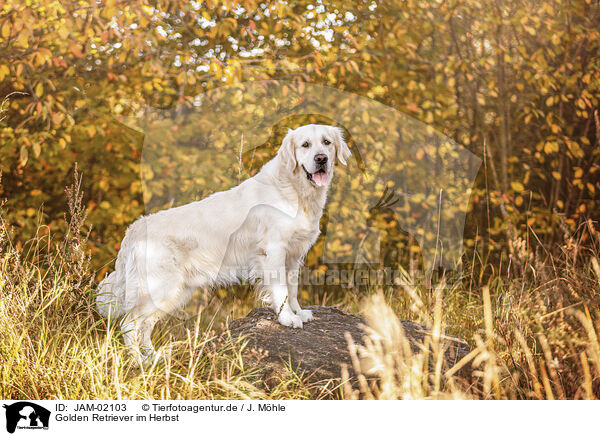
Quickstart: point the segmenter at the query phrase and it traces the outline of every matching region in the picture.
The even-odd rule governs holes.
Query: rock
[[[258,374],[268,388],[274,386],[289,367],[315,385],[334,379],[340,381],[342,365],[346,365],[352,382],[355,378],[346,335],[347,331],[357,345],[364,345],[363,338],[366,334],[362,327],[366,322],[361,316],[345,312],[335,307],[313,306],[306,308],[313,311],[314,321],[305,323],[303,329],[294,329],[280,325],[274,312],[267,308],[255,308],[246,317],[232,321],[225,332],[220,335],[219,344],[230,343],[247,343],[242,352],[245,365],[258,370]],[[446,369],[451,367],[469,353],[470,349],[465,341],[458,338],[444,336],[447,347],[445,353]],[[410,341],[412,349],[416,351],[428,333],[424,326],[408,321],[401,321],[406,336]],[[466,365],[459,373],[463,378],[470,377],[470,368]]]

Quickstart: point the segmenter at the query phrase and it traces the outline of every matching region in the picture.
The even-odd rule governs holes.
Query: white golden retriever
[[[281,325],[298,328],[314,318],[311,311],[302,309],[297,300],[299,268],[305,256],[318,237],[319,225],[337,157],[344,166],[351,153],[344,139],[342,128],[310,124],[288,131],[277,154],[256,175],[230,190],[216,193],[202,200],[140,218],[128,228],[116,261],[116,269],[99,284],[96,307],[103,316],[122,317],[121,326],[126,344],[137,357],[148,361],[156,357],[151,341],[151,333],[157,321],[166,314],[185,306],[196,288],[213,287],[248,280],[257,283],[264,301],[275,311]]]

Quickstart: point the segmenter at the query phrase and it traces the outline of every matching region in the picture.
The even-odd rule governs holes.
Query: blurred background
[[[335,88],[378,101],[431,126],[487,162],[479,170],[469,206],[464,245],[482,256],[515,256],[514,238],[522,237],[551,247],[566,232],[574,232],[585,219],[598,219],[599,145],[597,115],[600,80],[600,49],[598,5],[594,1],[550,2],[503,1],[486,4],[474,1],[330,2],[211,2],[175,1],[39,2],[34,6],[21,2],[0,2],[0,96],[3,100],[0,130],[1,197],[6,199],[2,217],[15,228],[17,241],[22,244],[37,234],[38,217],[50,232],[64,233],[65,186],[72,177],[75,161],[82,173],[93,266],[100,271],[114,257],[126,226],[145,211],[140,166],[144,136],[123,126],[114,116],[131,114],[135,107],[171,108],[192,103],[196,96],[216,88],[252,80],[273,79],[290,81],[290,87],[302,87],[305,82]],[[217,190],[232,183],[217,176],[205,181],[206,189]],[[192,165],[224,168],[214,155]],[[395,141],[384,144],[364,143],[362,147],[386,147],[395,154]],[[196,194],[204,193],[202,181],[192,180]],[[231,151],[238,148],[239,136],[232,137]],[[378,123],[365,113],[365,126]],[[274,144],[278,144],[282,135],[274,131]],[[394,234],[393,223],[383,224]],[[538,236],[526,238],[529,230]]]

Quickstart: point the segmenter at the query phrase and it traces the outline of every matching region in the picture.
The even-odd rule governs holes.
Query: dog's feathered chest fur
[[[320,233],[319,223],[322,212],[317,216],[308,216],[305,211],[301,209],[298,216],[295,220],[296,224],[290,238],[288,245],[288,251],[293,257],[297,256],[303,258],[316,241]]]

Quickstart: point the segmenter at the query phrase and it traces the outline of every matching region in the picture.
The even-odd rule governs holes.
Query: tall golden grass
[[[423,398],[504,399],[596,399],[600,393],[600,343],[598,339],[600,291],[600,268],[597,249],[600,238],[592,222],[586,222],[577,237],[567,235],[555,254],[542,250],[532,254],[522,241],[515,244],[519,249],[512,274],[492,273],[480,287],[480,292],[469,291],[460,285],[449,289],[440,286],[432,292],[426,292],[407,279],[398,284],[404,292],[404,299],[396,290],[385,295],[381,292],[371,297],[365,306],[365,313],[369,322],[365,346],[350,347],[354,355],[354,368],[359,374],[359,389],[352,389],[350,383],[344,384],[346,398],[413,399]],[[466,338],[473,350],[452,368],[442,371],[443,355],[441,336],[447,332]],[[432,333],[418,352],[412,351],[398,318],[413,319],[430,327]],[[473,376],[469,383],[457,376],[459,370],[468,363],[473,368]],[[375,376],[382,382],[376,384],[368,383],[366,375]],[[592,242],[585,247],[580,243],[583,238]]]

